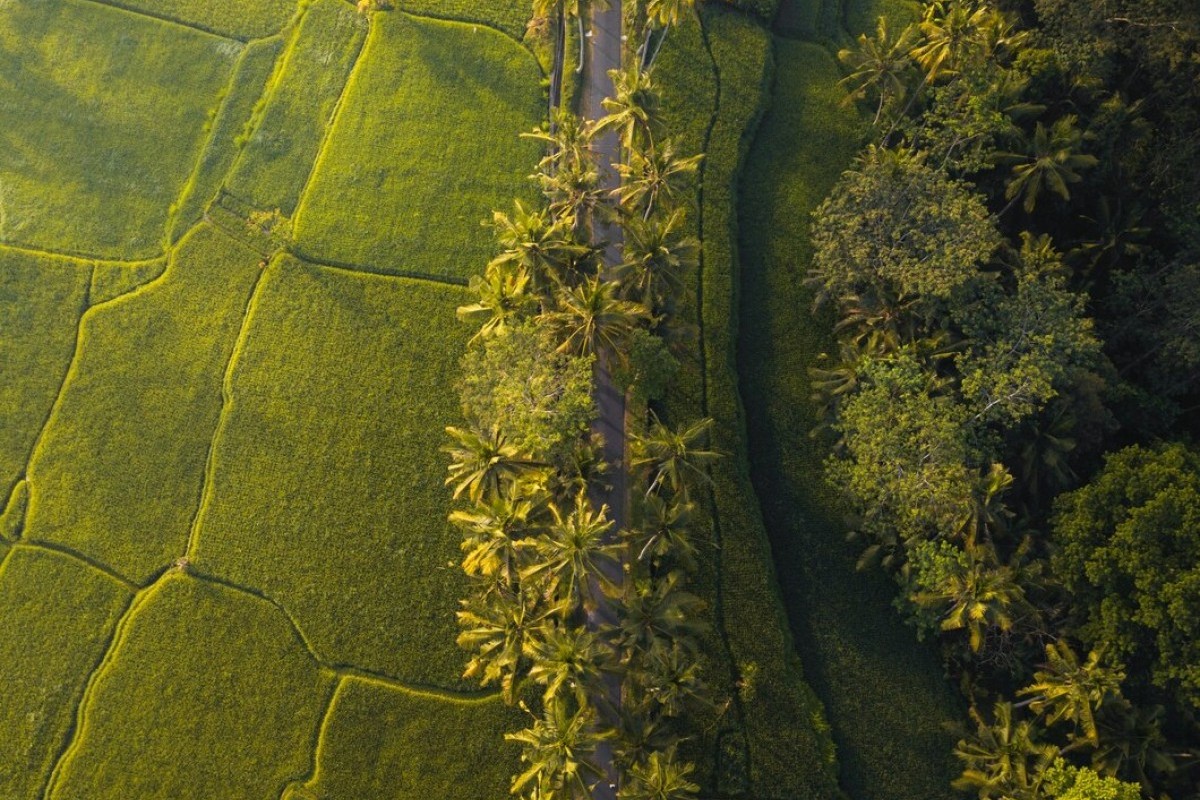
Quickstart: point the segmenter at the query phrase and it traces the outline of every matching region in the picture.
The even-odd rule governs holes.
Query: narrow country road
[[[595,508],[607,505],[613,524],[610,540],[616,542],[618,531],[626,525],[628,500],[626,466],[625,395],[612,378],[610,366],[614,354],[600,353],[594,375],[594,394],[598,415],[592,430],[604,439],[603,458],[610,468],[605,480],[609,487],[593,489],[591,499]],[[607,9],[601,10],[593,2],[589,15],[590,33],[587,37],[583,63],[582,114],[588,120],[597,120],[605,115],[601,100],[613,94],[613,84],[607,73],[622,66],[622,0],[610,0]],[[596,140],[595,146],[600,164],[602,188],[611,189],[619,185],[619,175],[610,166],[621,158],[618,134],[610,130]],[[594,800],[615,800],[618,773],[610,745],[604,742],[597,750],[597,761],[607,773],[593,793]],[[620,262],[622,238],[620,226],[597,219],[592,220],[597,239],[608,242],[604,254],[604,267],[607,272]],[[617,616],[611,603],[602,600],[587,612],[587,626],[594,631],[617,623]],[[619,675],[607,676],[604,688],[606,705],[615,712],[620,706],[621,683]],[[606,576],[616,587],[624,584],[623,566],[617,564]],[[602,597],[597,581],[592,581],[592,597]],[[607,722],[616,723],[615,713]]]

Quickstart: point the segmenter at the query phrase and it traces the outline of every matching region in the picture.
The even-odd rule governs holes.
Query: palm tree
[[[604,591],[611,588],[607,575],[617,560],[619,546],[608,542],[607,535],[614,523],[607,516],[607,506],[593,512],[585,494],[576,496],[575,507],[566,514],[555,503],[548,506],[553,519],[542,535],[522,541],[519,546],[533,550],[531,562],[520,571],[521,582],[537,582],[545,594],[564,604],[569,614],[581,606],[592,608],[600,599],[591,596],[593,581]]]
[[[662,310],[671,298],[677,297],[683,292],[685,274],[699,266],[700,243],[696,238],[683,233],[686,216],[682,209],[677,209],[666,217],[653,217],[647,220],[636,217],[629,218],[624,225],[624,261],[615,268],[615,277],[620,284],[621,294],[627,299],[636,301],[653,312]]]
[[[1063,720],[1072,722],[1090,744],[1096,747],[1099,743],[1096,713],[1104,703],[1121,697],[1121,684],[1125,676],[1120,667],[1104,663],[1105,649],[1095,649],[1090,652],[1086,661],[1081,664],[1077,655],[1065,640],[1045,646],[1047,661],[1034,675],[1034,683],[1020,690],[1017,694],[1030,697],[1026,702],[1033,712],[1044,718],[1046,726],[1052,726]]]
[[[1023,587],[1018,582],[1016,569],[1009,565],[1000,565],[991,546],[986,544],[968,548],[966,564],[954,566],[949,572],[942,587],[938,591],[918,593],[912,597],[918,605],[947,606],[941,625],[943,631],[967,629],[971,652],[977,652],[981,649],[987,629],[1011,630],[1014,623],[1014,613],[1026,606]]]
[[[598,122],[596,127],[598,131],[613,128],[620,132],[622,145],[627,152],[639,148],[649,151],[653,148],[656,137],[663,126],[660,97],[649,73],[633,67],[622,70],[609,71],[614,87],[614,97],[603,99],[602,104],[608,114]]]
[[[552,701],[546,706],[541,717],[536,717],[532,727],[515,733],[505,734],[505,740],[523,745],[522,761],[529,765],[525,771],[514,778],[511,790],[514,795],[530,787],[533,797],[548,800],[591,797],[591,784],[603,777],[603,770],[591,761],[598,745],[608,737],[596,730],[594,711],[588,706],[572,712],[564,701]]]
[[[872,125],[877,124],[886,109],[906,94],[913,62],[910,54],[914,47],[918,34],[914,26],[907,26],[895,40],[891,39],[887,25],[887,18],[882,16],[878,19],[875,39],[861,33],[856,49],[843,49],[837,53],[838,59],[851,70],[839,83],[849,91],[844,101],[868,100],[877,94],[878,100]]]
[[[550,211],[554,218],[570,229],[572,236],[577,240],[583,239],[586,224],[594,211],[602,207],[606,192],[601,186],[599,169],[593,159],[564,161],[554,173],[539,173],[536,178],[549,204]]]
[[[504,701],[510,705],[514,703],[522,682],[528,672],[534,643],[540,639],[549,619],[561,613],[561,607],[538,607],[536,599],[524,592],[472,597],[462,601],[463,609],[455,613],[461,629],[456,642],[462,648],[474,653],[464,672],[464,678],[480,678],[481,687],[499,683]]]
[[[973,706],[969,713],[978,728],[975,734],[959,741],[954,754],[965,763],[964,773],[952,784],[956,789],[977,791],[982,800],[995,797],[1007,800],[1033,800],[1041,795],[1036,793],[1041,774],[1058,752],[1056,747],[1039,741],[1040,730],[1029,720],[1015,722],[1013,714],[1013,705],[999,701],[994,707],[994,721],[989,724]]]
[[[548,294],[553,286],[560,282],[568,265],[588,254],[590,249],[573,241],[570,222],[552,218],[543,210],[526,210],[521,201],[516,201],[514,214],[510,216],[502,212],[494,212],[492,223],[502,252],[491,261],[487,268],[503,272],[521,271],[528,275],[534,292],[541,296]]]
[[[974,55],[978,54],[982,43],[981,30],[988,22],[988,13],[985,7],[974,8],[973,4],[956,0],[938,0],[927,7],[919,28],[924,37],[924,43],[913,48],[911,55],[926,73],[925,84],[932,84],[940,75],[954,73]]]
[[[562,288],[557,295],[558,306],[555,311],[545,313],[539,318],[557,330],[560,343],[558,351],[579,356],[596,355],[603,351],[614,353],[624,360],[622,344],[626,338],[640,322],[648,317],[646,310],[638,304],[620,299],[617,295],[618,284],[592,276],[576,286]]]
[[[694,800],[701,788],[688,778],[694,771],[694,765],[679,761],[676,756],[675,747],[664,751],[651,753],[644,761],[637,762],[629,771],[627,784],[623,785],[617,796],[619,800]]]
[[[524,477],[532,477],[531,473],[541,470],[545,465],[526,456],[495,427],[488,434],[477,430],[446,427],[446,432],[457,443],[441,449],[452,457],[445,485],[454,485],[453,498],[457,499],[465,493],[470,501],[478,506],[485,498],[492,499],[500,496],[503,490]]]
[[[460,547],[464,552],[462,567],[467,576],[488,578],[494,581],[496,585],[510,591],[516,588],[520,563],[520,551],[515,543],[533,534],[536,527],[536,518],[545,497],[540,487],[534,491],[521,491],[519,484],[514,490],[502,493],[468,510],[454,510],[449,517],[450,522],[463,530],[464,534]]]
[[[545,687],[543,701],[548,704],[570,693],[580,707],[586,705],[594,687],[599,684],[603,672],[611,659],[611,651],[602,645],[597,635],[584,629],[555,625],[547,629],[544,636],[534,643],[530,654],[533,664],[529,672],[529,679]]]
[[[542,142],[546,146],[547,153],[538,164],[539,174],[554,174],[564,165],[579,163],[592,160],[592,143],[596,127],[568,110],[560,109],[554,115],[555,127],[549,132],[537,128],[520,136]]]
[[[693,13],[696,0],[647,0],[646,11],[648,25],[646,38],[640,50],[642,69],[649,69],[656,59],[671,28],[681,23],[685,18]],[[648,50],[654,30],[661,30],[661,36],[652,53]]]
[[[656,565],[676,563],[687,572],[693,572],[696,566],[697,549],[691,538],[690,527],[695,506],[688,498],[687,492],[683,491],[671,499],[666,499],[655,494],[645,498],[641,525],[633,531],[625,531],[625,536],[631,540],[637,561],[649,560]]]
[[[629,152],[629,162],[615,165],[622,178],[621,186],[612,190],[619,202],[631,215],[640,214],[643,219],[648,219],[653,212],[660,197],[673,198],[676,192],[682,190],[685,178],[696,173],[705,155],[701,154],[687,158],[677,155],[674,141],[665,140],[652,150],[633,149]]]
[[[677,429],[670,429],[655,416],[646,435],[633,435],[631,444],[632,454],[631,465],[634,469],[647,468],[650,476],[646,493],[647,497],[656,493],[665,485],[675,494],[679,494],[686,486],[688,479],[693,476],[705,481],[710,480],[704,468],[722,455],[718,451],[706,449],[702,445],[714,423],[712,419],[707,418]]]
[[[649,651],[632,672],[641,683],[654,714],[675,719],[684,715],[688,707],[711,705],[708,688],[701,675],[702,668],[696,657],[694,644],[688,647],[677,641],[667,646],[659,646]]]
[[[643,661],[660,649],[678,645],[693,655],[699,646],[698,639],[704,628],[699,616],[705,607],[704,602],[696,596],[681,589],[682,578],[680,573],[673,572],[658,580],[638,579],[631,582],[619,608],[619,621],[614,632],[618,650],[626,655],[626,661],[636,658]]]
[[[1005,195],[1011,202],[1023,196],[1023,208],[1028,214],[1033,211],[1044,187],[1065,200],[1070,198],[1068,184],[1081,182],[1082,178],[1077,171],[1095,166],[1098,162],[1095,156],[1078,152],[1084,135],[1076,128],[1076,116],[1067,115],[1053,123],[1049,130],[1041,123],[1037,123],[1033,136],[1026,142],[1024,152],[998,153],[997,160],[1001,163],[1013,164],[1013,176],[1008,182]]]
[[[1160,705],[1137,707],[1122,697],[1101,706],[1096,717],[1100,742],[1091,755],[1092,767],[1103,775],[1127,775],[1139,781],[1149,794],[1153,777],[1170,775],[1185,765],[1200,764],[1200,752],[1170,747],[1161,729],[1165,716],[1165,709]]]
[[[483,324],[470,341],[472,343],[492,335],[532,315],[537,305],[537,300],[530,292],[530,275],[523,270],[508,269],[499,266],[487,269],[483,276],[472,276],[469,289],[478,295],[478,302],[456,308],[456,315],[460,320],[467,321],[477,318],[483,318]]]

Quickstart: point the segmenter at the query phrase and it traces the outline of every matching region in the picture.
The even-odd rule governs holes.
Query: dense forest
[[[896,606],[922,637],[935,637],[968,703],[972,722],[956,749],[964,770],[955,786],[987,798],[1197,797],[1200,751],[1200,452],[1195,448],[1200,404],[1200,128],[1200,6],[1186,0],[932,2],[908,19],[894,12],[840,53],[846,89],[867,122],[862,151],[814,216],[812,285],[839,341],[811,370],[826,419],[818,433],[832,444],[826,476],[846,497],[863,568],[884,568],[897,579]]]

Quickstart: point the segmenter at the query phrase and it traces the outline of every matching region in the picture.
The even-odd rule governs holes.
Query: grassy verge
[[[0,75],[0,128],[5,134],[0,156],[0,239],[33,248],[117,258],[144,258],[161,254],[167,214],[189,175],[203,142],[207,121],[242,49],[240,44],[83,0],[5,3],[0,8]],[[19,52],[15,69],[8,59]]]
[[[506,706],[496,696],[478,700],[462,700],[393,688],[370,680],[349,677],[340,684],[330,708],[319,743],[314,778],[287,800],[356,800],[387,797],[391,800],[475,800],[506,797],[511,777],[519,771],[518,747],[503,740],[503,734],[521,728],[529,720],[521,710]]]
[[[165,270],[169,259],[164,258],[135,262],[97,262],[92,273],[89,295],[89,306],[94,306],[112,300],[129,293],[161,276]]]
[[[284,44],[282,36],[247,45],[240,59],[229,89],[213,122],[210,134],[199,163],[174,211],[171,229],[171,242],[176,241],[199,220],[210,203],[214,200],[242,145],[244,134],[256,105],[262,94]]]
[[[80,713],[80,727],[51,781],[48,800],[129,800],[133,798],[170,798],[176,800],[279,797],[286,783],[305,772],[332,678],[312,660],[281,611],[247,594],[178,574],[170,574],[139,596],[119,627],[113,646],[89,685]]]
[[[194,558],[200,569],[262,590],[287,608],[321,658],[329,663],[353,665],[416,683],[458,686],[464,658],[454,644],[456,599],[465,595],[465,579],[454,566],[459,538],[446,521],[450,501],[444,488],[443,427],[458,419],[451,385],[469,332],[454,320],[454,307],[467,301],[465,289],[331,269],[286,260],[269,268],[258,296],[229,382],[227,414],[215,443],[211,478],[198,524]]]
[[[223,36],[244,40],[265,37],[277,32],[285,25],[297,6],[297,0],[97,0],[103,3],[144,13],[208,31]]]
[[[17,547],[0,568],[0,608],[4,608],[4,625],[0,627],[0,731],[0,795],[9,800],[40,800],[45,783],[75,721],[75,713],[90,674],[100,660],[120,616],[133,594],[118,582],[76,560],[48,551]]]
[[[534,200],[534,186],[523,177],[540,156],[539,144],[517,137],[537,125],[545,114],[539,64],[528,50],[490,28],[416,18],[400,13],[376,14],[363,66],[352,79],[339,117],[296,219],[296,237],[305,254],[315,260],[369,266],[372,270],[464,278],[480,271],[492,253],[491,239],[479,227],[493,209],[507,207],[514,195]]]
[[[717,420],[716,446],[730,454],[713,471],[712,497],[717,514],[707,522],[717,547],[712,552],[710,600],[719,608],[724,643],[729,653],[730,682],[757,670],[752,690],[735,707],[740,729],[725,730],[717,744],[717,767],[710,790],[721,794],[746,793],[755,797],[837,797],[833,751],[819,703],[804,682],[799,663],[793,654],[773,577],[769,549],[747,477],[741,418],[732,360],[735,329],[736,260],[734,206],[737,177],[761,108],[770,67],[770,39],[760,25],[741,15],[714,10],[704,16],[712,58],[702,51],[680,59],[677,49],[688,45],[683,31],[662,64],[665,92],[681,91],[686,99],[668,101],[670,123],[690,146],[712,123],[703,176],[703,266],[699,287],[703,363],[698,371],[687,366],[667,406],[668,414],[682,419],[706,413]],[[706,89],[712,79],[692,70],[714,68],[719,79],[716,119],[711,116],[714,104]]]
[[[61,386],[75,349],[77,325],[85,307],[92,268],[87,262],[33,255],[0,248],[0,496],[6,500],[13,486],[25,471],[32,447],[44,424]]]
[[[275,72],[263,104],[256,114],[257,125],[232,169],[226,188],[246,204],[259,211],[278,211],[285,217],[292,217],[325,136],[367,32],[367,19],[343,0],[315,0],[305,13]]]
[[[221,406],[221,379],[234,345],[252,287],[259,275],[258,256],[208,226],[197,228],[181,242],[162,278],[136,292],[90,310],[83,318],[78,352],[29,468],[30,500],[25,537],[71,546],[140,583],[184,553],[203,477],[206,458]]]
[[[743,261],[742,332],[738,357],[747,409],[754,481],[775,549],[775,557],[800,651],[810,679],[826,706],[839,750],[843,785],[853,797],[877,800],[951,797],[953,739],[941,727],[960,713],[933,650],[918,644],[890,605],[895,588],[885,576],[854,571],[854,554],[845,542],[836,500],[825,487],[822,466],[825,449],[807,435],[817,422],[807,371],[819,353],[831,346],[830,321],[810,314],[812,298],[802,285],[811,255],[807,236],[809,217],[856,152],[858,140],[855,112],[840,106],[839,73],[829,53],[816,45],[780,40],[776,44],[778,67],[775,99],[750,156],[741,194]]]

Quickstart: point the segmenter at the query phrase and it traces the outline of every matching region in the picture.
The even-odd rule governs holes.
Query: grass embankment
[[[58,393],[75,349],[77,324],[85,308],[92,269],[90,264],[74,260],[32,255],[0,247],[0,503],[7,502],[12,487],[24,472],[34,443],[42,428]]]
[[[776,41],[777,72],[774,101],[752,149],[741,191],[742,269],[741,334],[738,358],[747,412],[754,481],[775,549],[775,556],[797,642],[811,681],[825,704],[838,746],[843,787],[854,797],[875,800],[951,797],[953,738],[941,727],[961,713],[932,648],[918,644],[890,605],[896,589],[886,575],[856,571],[853,548],[845,542],[837,500],[825,486],[822,465],[826,447],[808,436],[817,423],[808,373],[818,354],[832,346],[831,320],[811,314],[812,296],[803,286],[811,256],[808,235],[810,213],[826,195],[857,150],[859,138],[855,112],[840,105],[839,70],[828,51],[816,45],[780,39]]]
[[[347,262],[385,272],[416,273],[464,279],[479,272],[492,254],[491,238],[479,227],[494,208],[508,208],[514,195],[533,203],[537,192],[525,176],[540,157],[540,144],[517,136],[535,127],[545,115],[540,69],[532,54],[509,38],[489,28],[412,17],[402,13],[376,14],[362,65],[351,80],[343,106],[296,219],[296,235],[303,252],[319,261]]]
[[[706,413],[717,421],[714,445],[730,454],[712,470],[716,519],[705,520],[712,540],[709,599],[720,612],[719,621],[736,675],[745,676],[749,663],[757,667],[753,696],[742,699],[733,713],[740,718],[740,730],[726,731],[717,748],[718,766],[711,790],[723,794],[742,792],[757,798],[837,798],[834,755],[819,702],[804,682],[800,665],[794,656],[773,575],[769,547],[747,474],[733,357],[735,329],[736,260],[734,206],[737,177],[761,108],[770,71],[770,37],[752,18],[713,9],[704,16],[712,56],[696,48],[681,31],[661,66],[660,80],[669,98],[672,92],[686,92],[684,99],[668,102],[668,119],[671,129],[685,131],[684,139],[691,147],[712,122],[703,177],[703,265],[699,283],[701,342],[705,359],[698,372],[689,366],[666,406],[669,414],[682,420]],[[711,80],[696,71],[714,69],[719,80],[719,97],[707,93]]]
[[[139,595],[119,627],[111,649],[90,682],[79,715],[80,725],[51,780],[47,800],[130,800],[138,797],[201,800],[279,797],[288,782],[306,773],[323,710],[331,691],[333,676],[314,662],[286,618],[277,608],[246,593],[173,573]]]
[[[5,3],[0,14],[0,48],[4,61],[19,57],[19,68],[2,67],[5,80],[0,81],[0,129],[5,133],[0,155],[0,239],[26,247],[117,258],[144,258],[161,254],[168,212],[189,175],[203,143],[206,125],[242,48],[238,43],[84,0]]]
[[[173,211],[171,231],[171,242],[176,241],[201,218],[205,210],[216,197],[223,181],[244,142],[246,130],[285,43],[283,37],[274,37],[247,46],[243,52],[228,90],[213,121],[209,136],[198,164]]]
[[[165,257],[151,260],[131,262],[96,262],[93,269],[89,294],[89,307],[110,301],[131,292],[157,278],[165,271],[169,259]]]
[[[506,797],[511,777],[519,771],[519,746],[503,740],[503,734],[528,724],[528,717],[520,710],[504,705],[497,696],[476,700],[463,700],[390,688],[370,680],[349,677],[341,682],[329,710],[319,743],[314,778],[288,800],[384,798],[391,800],[482,800]]]
[[[101,2],[202,29],[223,36],[243,40],[265,37],[277,32],[284,26],[297,7],[297,0],[96,0]]]
[[[221,380],[239,330],[250,293],[259,275],[258,255],[205,225],[183,239],[161,280],[89,311],[82,319],[78,352],[29,468],[30,502],[25,537],[68,545],[139,583],[183,554],[198,500],[206,458],[221,407]]]
[[[452,0],[396,0],[395,5],[400,9],[415,14],[472,23],[479,23],[497,28],[514,39],[522,40],[529,22],[531,5],[530,0]]]
[[[464,658],[454,643],[456,598],[465,595],[465,580],[453,566],[459,538],[446,521],[450,503],[443,486],[443,427],[458,418],[451,386],[469,331],[454,320],[453,309],[469,297],[457,287],[315,267],[287,259],[269,268],[252,311],[227,389],[230,402],[215,445],[210,482],[198,523],[194,556],[198,569],[262,590],[289,610],[320,657],[329,663],[353,665],[417,683],[458,686]]]
[[[0,604],[5,618],[0,630],[0,760],[0,795],[7,800],[39,800],[55,760],[75,722],[75,712],[90,674],[101,659],[120,616],[132,598],[132,592],[124,585],[79,561],[56,553],[21,547],[11,553],[0,570]]]
[[[325,138],[344,88],[362,48],[368,28],[367,18],[343,0],[316,0],[306,10],[272,76],[268,92],[255,114],[256,126],[235,164],[225,187],[250,209],[269,212],[278,210],[284,217],[292,217]]]

